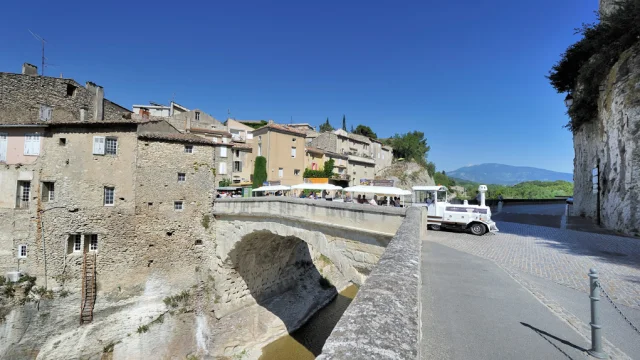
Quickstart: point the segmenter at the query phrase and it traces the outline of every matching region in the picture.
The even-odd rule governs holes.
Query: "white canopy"
[[[342,187],[331,184],[325,183],[304,183],[300,184],[291,186],[291,189],[300,190],[324,190],[331,191],[340,190],[344,189]]]
[[[448,189],[444,186],[414,186],[411,188],[415,191],[447,191]]]
[[[290,187],[288,186],[279,185],[276,185],[272,186],[263,186],[252,190],[252,192],[263,191],[283,191],[290,190]]]
[[[370,193],[388,195],[411,195],[411,191],[405,190],[395,187],[373,186],[369,186],[360,185],[344,188],[344,191],[358,193]]]

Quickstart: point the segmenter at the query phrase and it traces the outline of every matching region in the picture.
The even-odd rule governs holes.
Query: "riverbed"
[[[325,342],[341,317],[357,293],[359,288],[355,285],[351,284],[343,290],[326,306],[313,315],[302,327],[290,334],[282,337],[266,346],[262,350],[262,356],[258,359],[263,360],[311,360],[316,358],[320,354]]]

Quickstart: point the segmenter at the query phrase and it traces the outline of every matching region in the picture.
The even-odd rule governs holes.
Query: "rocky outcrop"
[[[599,219],[604,226],[629,234],[640,234],[640,82],[640,43],[624,52],[609,73],[599,99],[597,119],[582,126],[574,135],[574,203],[573,214]],[[600,188],[599,195],[593,191],[592,170],[598,166],[600,170]],[[607,11],[613,2],[601,1],[601,5]]]
[[[381,179],[394,180],[395,186],[403,189],[410,190],[414,186],[426,186],[435,185],[433,178],[428,173],[426,169],[414,162],[395,162],[390,166],[381,170],[376,177],[376,179]]]

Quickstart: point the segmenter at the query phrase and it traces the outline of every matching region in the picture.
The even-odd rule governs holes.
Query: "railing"
[[[331,178],[335,180],[344,180],[349,181],[350,179],[350,175],[348,174],[336,174],[334,173]]]

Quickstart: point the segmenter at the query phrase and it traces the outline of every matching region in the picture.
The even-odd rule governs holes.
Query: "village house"
[[[326,132],[319,134],[316,138],[309,142],[307,146],[339,154],[347,157],[347,173],[349,176],[349,185],[352,186],[374,179],[376,162],[374,159],[370,139],[364,136],[348,133],[341,129],[331,132]]]
[[[326,162],[332,159],[334,160],[333,176],[330,179],[332,183],[336,183],[336,185],[343,185],[348,186],[348,182],[350,177],[347,171],[348,156],[312,147],[305,147],[305,169],[316,170],[324,169],[323,168]]]
[[[38,283],[52,286],[63,283],[72,288],[81,288],[84,266],[93,266],[98,276],[92,280],[103,292],[118,287],[138,286],[151,273],[166,277],[168,283],[190,275],[188,268],[176,274],[175,265],[185,263],[196,264],[206,247],[212,246],[208,221],[213,205],[213,189],[217,179],[216,145],[210,140],[193,134],[182,133],[162,118],[136,114],[106,99],[103,88],[89,81],[83,86],[71,79],[38,76],[36,67],[25,63],[22,74],[0,73],[0,175],[0,268],[5,274],[21,272],[36,276]]]
[[[276,124],[271,121],[266,125],[253,131],[253,147],[252,151],[255,156],[262,156],[266,158],[267,162],[267,181],[289,186],[299,184],[303,182],[303,172],[305,168],[305,156],[304,152],[305,146],[304,140],[306,136],[304,132],[289,127],[285,125]]]

